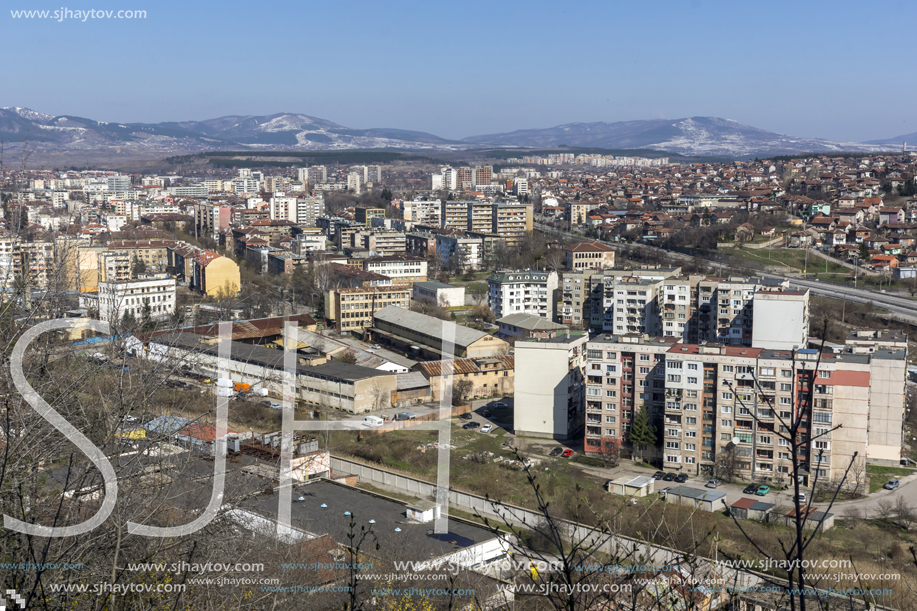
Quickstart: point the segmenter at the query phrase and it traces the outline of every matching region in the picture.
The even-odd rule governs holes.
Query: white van
[[[363,422],[364,426],[375,427],[382,426],[384,422],[383,419],[377,416],[365,416]]]

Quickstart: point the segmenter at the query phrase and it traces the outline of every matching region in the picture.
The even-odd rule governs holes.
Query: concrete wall
[[[904,360],[883,359],[873,356],[870,363],[871,381],[869,392],[868,442],[867,459],[871,462],[878,461],[899,463],[901,455],[906,365]]]

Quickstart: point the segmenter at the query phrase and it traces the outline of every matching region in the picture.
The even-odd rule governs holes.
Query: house
[[[891,268],[898,267],[899,262],[896,257],[889,255],[873,255],[869,263],[876,268]]]
[[[583,241],[570,246],[564,249],[565,257],[565,267],[570,270],[589,269],[596,268],[600,269],[613,268],[615,264],[615,250],[612,248],[600,242],[594,241]]]
[[[790,234],[788,244],[790,248],[808,248],[812,246],[813,238],[809,233],[800,231]]]
[[[651,476],[639,476],[635,477],[629,476],[626,476],[615,479],[608,483],[607,488],[608,493],[631,497],[646,497],[654,492],[655,479]]]
[[[827,245],[831,245],[836,246],[841,245],[845,245],[847,236],[846,232],[840,229],[836,229],[825,232],[824,243]]]
[[[838,220],[856,224],[861,224],[865,219],[865,215],[864,211],[851,206],[850,208],[839,208],[833,211],[833,214]]]
[[[897,207],[882,207],[878,209],[879,218],[878,225],[880,226],[892,224],[899,224],[904,222],[904,209]]]

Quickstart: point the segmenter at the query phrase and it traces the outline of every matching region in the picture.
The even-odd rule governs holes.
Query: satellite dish
[[[741,440],[737,437],[733,437],[731,441],[734,445],[738,445],[739,444]]]

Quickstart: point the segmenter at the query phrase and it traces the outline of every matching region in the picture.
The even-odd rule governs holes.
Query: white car
[[[486,424],[481,427],[480,432],[483,433],[488,433],[493,430],[493,426],[490,424]]]

